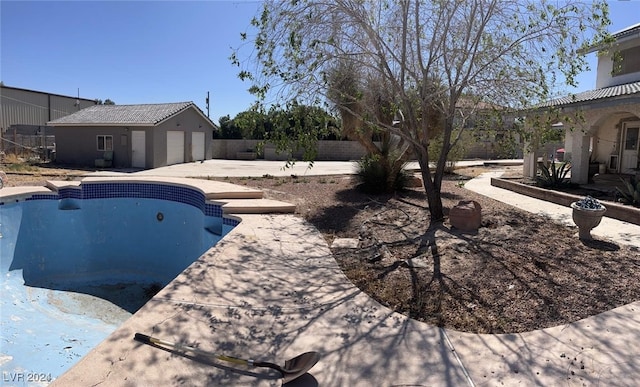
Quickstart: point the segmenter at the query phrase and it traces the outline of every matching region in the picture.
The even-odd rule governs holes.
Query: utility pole
[[[207,116],[209,119],[209,90],[207,93],[206,102]]]

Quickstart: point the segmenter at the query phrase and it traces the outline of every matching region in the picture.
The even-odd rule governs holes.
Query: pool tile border
[[[67,199],[84,200],[118,198],[139,198],[164,200],[182,203],[198,208],[207,216],[222,218],[225,226],[236,226],[240,221],[234,218],[224,217],[221,204],[208,202],[204,193],[200,189],[171,184],[151,182],[84,182],[78,187],[62,187],[55,193],[45,194],[37,193],[23,199],[24,201],[45,200],[60,200]],[[7,201],[1,201],[0,205],[5,205]]]

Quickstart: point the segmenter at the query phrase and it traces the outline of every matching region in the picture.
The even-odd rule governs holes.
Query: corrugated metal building
[[[86,99],[6,86],[2,85],[0,89],[0,133],[3,139],[0,143],[0,150],[7,152],[20,152],[22,148],[46,147],[51,146],[54,140],[53,128],[47,126],[47,122],[72,114],[82,109],[96,104],[95,100]]]

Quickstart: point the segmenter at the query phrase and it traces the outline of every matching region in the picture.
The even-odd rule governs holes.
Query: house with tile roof
[[[596,89],[553,100],[539,106],[539,111],[553,111],[558,121],[566,127],[565,144],[565,160],[569,160],[572,166],[571,175],[572,183],[587,184],[595,170],[589,165],[600,164],[606,173],[633,174],[640,171],[640,22],[612,35],[615,40],[613,47],[592,47],[588,53],[598,52],[598,61]],[[536,151],[526,152],[524,159],[524,176],[536,177],[538,155]]]
[[[217,126],[192,102],[128,105],[98,105],[89,107],[47,123],[55,128],[56,144],[56,162],[68,165],[125,168],[155,168],[175,164],[203,160],[212,158],[212,135]]]

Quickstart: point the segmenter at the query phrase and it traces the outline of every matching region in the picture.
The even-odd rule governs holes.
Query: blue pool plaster
[[[0,286],[2,290],[0,301],[0,363],[2,371],[2,385],[37,385],[63,373],[119,326],[149,298],[151,290],[159,290],[216,243],[239,222],[235,219],[223,217],[221,206],[207,201],[201,190],[183,186],[152,183],[84,182],[78,187],[61,188],[57,193],[37,194],[18,200],[8,199],[0,203]]]

